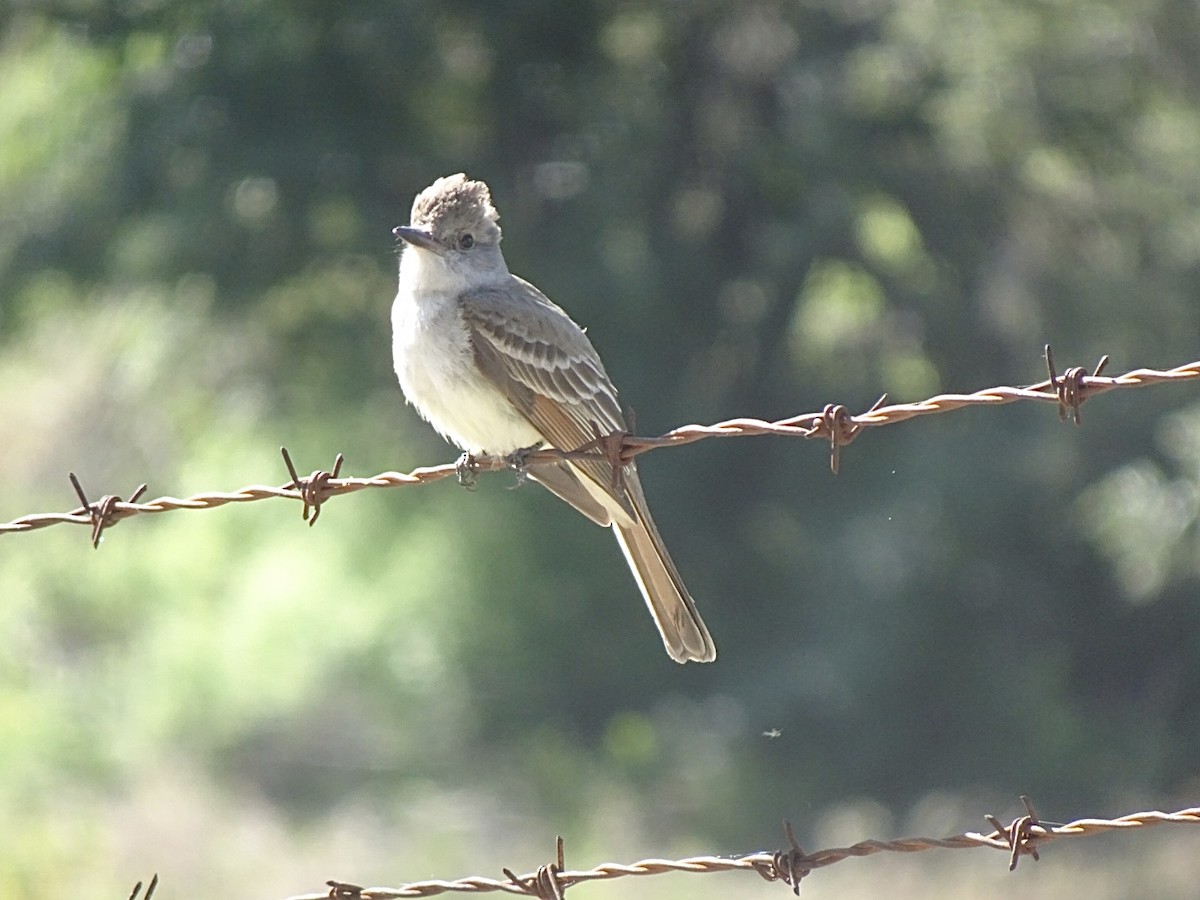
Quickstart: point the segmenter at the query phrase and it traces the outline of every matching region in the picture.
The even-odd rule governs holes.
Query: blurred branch
[[[97,547],[105,529],[128,517],[184,509],[204,509],[271,498],[300,499],[304,504],[304,519],[313,525],[326,499],[370,488],[388,488],[425,484],[454,475],[466,483],[476,472],[526,468],[557,463],[565,459],[602,459],[627,461],[654,449],[682,445],[709,438],[776,435],[828,441],[832,472],[838,472],[841,450],[869,428],[899,423],[916,417],[944,413],[970,406],[998,406],[1025,400],[1056,403],[1061,418],[1080,423],[1080,407],[1091,397],[1111,391],[1200,378],[1200,360],[1166,370],[1137,369],[1111,378],[1100,375],[1108,360],[1105,356],[1090,373],[1081,367],[1068,368],[1061,376],[1056,372],[1050,347],[1045,348],[1049,378],[1028,387],[994,387],[968,394],[941,394],[917,403],[886,405],[886,394],[864,413],[852,415],[845,406],[829,404],[821,411],[770,422],[752,418],[737,418],[711,425],[684,425],[653,439],[620,433],[600,435],[583,447],[568,451],[548,448],[501,457],[465,457],[457,463],[416,469],[408,473],[391,471],[367,478],[340,478],[341,454],[330,471],[318,470],[306,477],[299,477],[285,449],[283,453],[292,481],[279,487],[252,485],[230,492],[208,492],[183,499],[167,496],[144,502],[135,502],[145,488],[143,484],[127,502],[112,494],[90,503],[74,475],[70,477],[83,506],[66,513],[32,514],[0,525],[0,534],[22,533],[64,522],[90,527],[93,543]]]
[[[892,840],[865,840],[848,847],[832,848],[805,854],[797,842],[790,823],[784,822],[788,848],[733,857],[703,856],[676,860],[648,859],[628,864],[605,863],[589,870],[571,871],[563,868],[562,839],[558,838],[557,861],[541,867],[535,873],[517,876],[505,868],[507,881],[475,876],[454,881],[422,881],[394,887],[364,887],[344,882],[328,881],[329,891],[293,897],[289,900],[392,900],[396,898],[426,897],[449,892],[478,893],[499,891],[543,898],[560,897],[567,888],[578,883],[630,876],[660,875],[670,872],[703,873],[729,871],[754,871],[768,881],[784,881],[799,895],[800,881],[814,870],[851,858],[886,852],[907,853],[936,849],[969,849],[985,847],[1001,850],[1008,855],[1010,872],[1023,854],[1039,859],[1038,848],[1058,838],[1093,835],[1112,830],[1130,830],[1165,823],[1200,825],[1200,806],[1169,813],[1154,811],[1129,814],[1115,819],[1084,818],[1063,825],[1040,821],[1030,799],[1021,797],[1026,813],[1004,826],[993,816],[985,817],[993,829],[989,834],[969,832],[941,839],[915,837]]]

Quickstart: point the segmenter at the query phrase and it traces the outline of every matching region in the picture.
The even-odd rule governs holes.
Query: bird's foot
[[[516,473],[516,483],[513,488],[519,487],[526,483],[528,476],[528,457],[544,446],[540,443],[524,448],[519,448],[506,456],[505,459],[509,467]]]
[[[473,490],[477,485],[477,462],[475,456],[468,452],[464,452],[455,463],[455,473],[459,485],[469,490]]]

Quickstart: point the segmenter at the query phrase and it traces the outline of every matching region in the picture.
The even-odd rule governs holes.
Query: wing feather
[[[477,362],[487,377],[527,417],[551,447],[570,451],[626,427],[615,389],[589,339],[567,314],[531,285],[514,276],[511,281],[499,286],[465,292],[459,300]],[[634,512],[628,497],[615,489],[612,468],[606,461],[574,462],[578,468],[630,513]]]

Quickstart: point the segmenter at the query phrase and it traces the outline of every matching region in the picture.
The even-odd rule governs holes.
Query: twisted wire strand
[[[1164,824],[1200,824],[1200,806],[1172,812],[1150,811],[1134,813],[1112,819],[1084,818],[1064,824],[1041,823],[1032,815],[1023,816],[1006,828],[996,828],[991,833],[968,832],[943,838],[909,837],[891,840],[864,840],[847,847],[828,848],[804,855],[794,843],[791,851],[761,852],[732,857],[698,856],[674,860],[650,858],[627,864],[605,862],[590,869],[555,871],[555,876],[561,889],[584,882],[609,880],[630,876],[647,876],[674,873],[705,874],[715,872],[754,871],[770,880],[785,880],[798,890],[798,880],[814,870],[846,860],[884,852],[909,853],[938,849],[994,848],[1015,856],[1021,854],[1036,855],[1036,849],[1058,838],[1089,836],[1115,830],[1125,831]],[[366,887],[331,881],[327,892],[293,896],[288,900],[323,900],[327,898],[352,898],[356,900],[396,900],[400,898],[427,897],[447,893],[477,893],[502,892],[529,895],[538,873],[532,873],[507,880],[476,876],[451,881],[433,880],[414,882],[395,887]],[[791,870],[798,873],[793,882],[782,875],[781,858],[791,857]],[[1018,834],[1018,844],[1014,848],[1013,835]]]
[[[828,405],[824,410],[772,421],[744,416],[709,425],[689,424],[651,438],[620,434],[600,435],[588,446],[571,451],[545,449],[523,454],[518,464],[507,458],[483,457],[470,460],[470,472],[554,464],[565,458],[589,457],[615,452],[627,460],[654,449],[685,444],[709,438],[772,435],[828,440],[831,447],[831,467],[837,472],[838,452],[866,429],[894,424],[922,416],[944,413],[970,406],[994,406],[1026,401],[1057,403],[1063,416],[1070,410],[1078,423],[1079,406],[1090,397],[1118,389],[1128,389],[1200,378],[1200,360],[1166,370],[1138,369],[1116,376],[1089,375],[1082,369],[1073,367],[1058,377],[1048,353],[1051,378],[1027,387],[993,387],[967,394],[944,393],[919,402],[883,405],[883,397],[868,411],[854,415],[841,406]],[[103,529],[131,516],[187,509],[205,509],[272,498],[299,499],[305,502],[305,519],[310,505],[314,508],[313,522],[321,503],[332,497],[372,488],[392,488],[426,484],[452,476],[464,477],[463,461],[455,464],[421,467],[407,473],[389,471],[370,477],[334,477],[341,463],[334,465],[334,472],[318,471],[280,486],[250,485],[237,490],[205,492],[185,498],[165,496],[144,502],[127,502],[111,494],[66,513],[34,513],[0,525],[0,535],[22,533],[58,524],[90,525],[97,545]]]

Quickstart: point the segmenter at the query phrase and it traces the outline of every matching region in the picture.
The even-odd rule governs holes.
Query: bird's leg
[[[531,446],[517,449],[505,457],[507,464],[516,473],[516,483],[513,487],[520,487],[526,482],[528,475],[528,460],[529,456],[542,448],[544,443],[540,442]]]
[[[464,451],[455,464],[456,477],[459,485],[469,490],[473,490],[477,485],[477,464],[475,456],[469,452]]]

